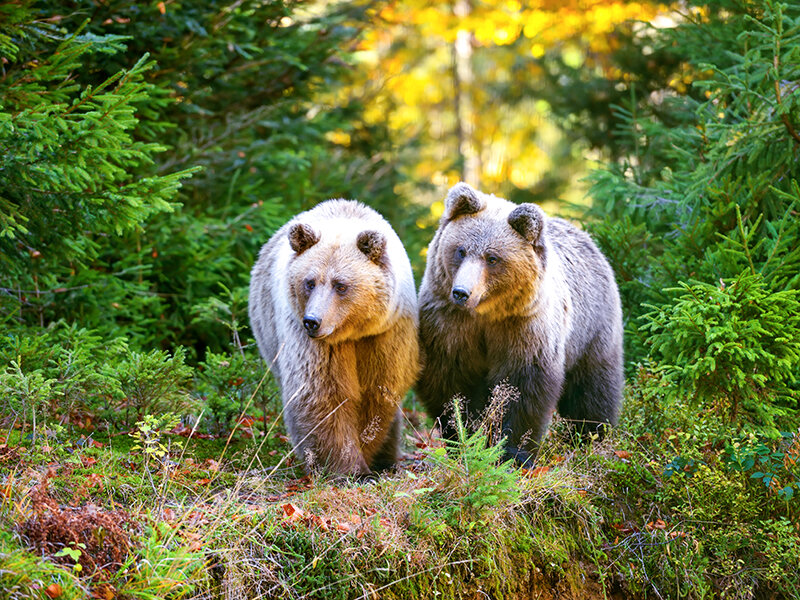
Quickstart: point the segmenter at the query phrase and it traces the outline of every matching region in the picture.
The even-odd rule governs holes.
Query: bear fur
[[[619,296],[611,266],[587,234],[561,219],[548,217],[536,204],[515,204],[459,183],[448,192],[441,221],[429,248],[426,267],[420,289],[420,338],[424,366],[415,390],[432,417],[440,418],[445,435],[453,435],[443,417],[455,395],[463,398],[469,419],[481,416],[496,385],[509,384],[519,392],[519,399],[506,407],[501,432],[507,439],[507,454],[523,463],[531,459],[548,427],[554,410],[575,423],[582,434],[595,430],[602,424],[616,424],[622,401],[623,380],[623,325]]]
[[[252,328],[262,356],[274,373],[281,391],[285,421],[294,450],[310,470],[324,467],[337,474],[363,476],[392,465],[396,461],[402,421],[400,403],[419,372],[418,311],[415,288],[408,256],[394,230],[377,212],[356,201],[330,200],[298,215],[281,228],[263,247],[251,274],[249,312]]]

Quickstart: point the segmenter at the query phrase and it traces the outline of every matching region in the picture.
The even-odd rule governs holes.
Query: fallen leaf
[[[621,459],[626,460],[630,459],[630,452],[626,451],[622,450],[624,451],[616,451],[614,452],[617,457]]]
[[[196,483],[199,485],[205,485],[209,484],[211,480],[208,478],[204,478],[196,480]]]
[[[305,513],[301,508],[296,505],[292,503],[286,503],[281,506],[285,515],[292,521],[300,520],[304,517]]]
[[[526,469],[524,468],[520,470],[523,475],[529,477],[533,478],[534,477],[538,477],[550,471],[550,466],[543,466],[541,467],[536,467],[532,469]]]
[[[97,458],[87,456],[83,456],[82,458],[81,456],[81,461],[84,467],[89,467],[93,465],[97,462]]]
[[[666,528],[666,524],[662,519],[658,519],[653,522],[648,522],[646,526],[648,530],[653,530],[657,529],[662,530]]]
[[[336,530],[341,533],[347,533],[349,532],[351,527],[349,523],[345,523],[337,522],[336,526]]]
[[[158,2],[157,7],[160,13],[163,15],[166,13],[166,9],[165,2],[161,1],[162,2]]]
[[[632,533],[636,530],[628,524],[620,523],[611,523],[611,527],[621,532],[619,533],[626,534]]]
[[[315,524],[319,527],[324,531],[328,531],[329,527],[328,523],[318,515],[311,515],[310,521]]]
[[[62,587],[58,583],[53,583],[45,588],[45,592],[48,597],[54,599],[60,597],[62,594]]]
[[[686,533],[682,531],[671,531],[670,533],[669,531],[669,536],[673,539],[680,537],[680,538],[684,538],[686,537]]]
[[[185,532],[184,535],[190,542],[189,545],[189,550],[193,552],[197,552],[202,549],[201,535],[197,533],[193,532]]]
[[[92,592],[92,597],[101,600],[111,600],[115,597],[115,593],[113,587],[106,583],[102,583],[94,588]]]

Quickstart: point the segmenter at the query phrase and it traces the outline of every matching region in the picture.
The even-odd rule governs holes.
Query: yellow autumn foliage
[[[511,105],[498,100],[498,88],[512,91],[519,84],[541,77],[541,67],[536,63],[552,48],[557,48],[564,62],[573,68],[597,69],[618,76],[603,57],[616,48],[615,28],[628,21],[650,21],[672,10],[662,3],[597,0],[482,0],[431,1],[397,0],[375,10],[375,27],[365,32],[356,52],[361,69],[348,92],[364,103],[367,122],[388,124],[410,180],[438,187],[436,194],[422,200],[428,204],[441,195],[440,191],[462,177],[464,148],[474,153],[473,160],[479,165],[478,184],[499,194],[510,185],[522,189],[533,188],[558,166],[551,157],[560,135],[558,127],[549,120],[547,103],[517,97]],[[466,33],[468,41],[466,64],[470,67],[466,81],[457,71],[456,46]],[[415,140],[414,151],[403,152],[411,140]]]

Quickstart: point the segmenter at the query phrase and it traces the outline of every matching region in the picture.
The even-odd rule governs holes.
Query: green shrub
[[[275,383],[267,368],[259,356],[250,351],[223,353],[207,352],[205,360],[199,363],[197,373],[197,392],[202,395],[213,422],[213,428],[218,431],[226,430],[231,424],[231,420],[255,408],[259,409],[265,421],[279,410],[278,395]]]
[[[797,290],[771,290],[761,275],[745,272],[735,279],[721,280],[717,286],[704,283],[683,284],[674,291],[684,292],[670,304],[653,308],[645,317],[651,356],[671,386],[664,390],[670,395],[686,395],[691,402],[719,411],[734,422],[741,417],[754,427],[777,436],[778,428],[796,417],[797,395],[792,388],[800,361],[800,303]]]
[[[772,295],[800,287],[800,221],[797,217],[800,175],[798,165],[800,96],[792,83],[799,80],[800,5],[763,0],[745,3],[725,0],[718,2],[689,2],[686,11],[676,16],[675,26],[657,29],[644,25],[635,46],[645,50],[638,59],[650,61],[671,57],[671,71],[662,74],[661,87],[653,89],[649,74],[629,70],[640,63],[619,63],[629,100],[617,108],[617,128],[608,143],[619,157],[591,174],[595,235],[617,273],[626,321],[626,357],[633,366],[648,356],[647,331],[638,329],[638,317],[655,307],[673,314],[676,307],[695,308],[706,301],[675,300],[675,290],[682,283],[704,282],[708,294],[721,278],[727,285],[744,271],[763,276],[765,292],[776,301],[791,302]],[[726,386],[728,412],[738,410],[747,395],[744,379]],[[690,347],[664,346],[667,361],[689,361],[677,356],[683,351],[690,355],[699,346],[690,340]],[[743,356],[741,371],[770,358]],[[720,360],[738,360],[733,348],[726,348]],[[696,369],[687,379],[701,385],[702,373]],[[770,427],[770,414],[757,417]],[[752,313],[745,316],[751,325],[757,319]],[[746,285],[759,295],[759,284]],[[785,372],[773,363],[770,372]],[[730,288],[715,295],[736,294]],[[621,60],[630,55],[630,49],[620,55]],[[779,361],[780,353],[768,349]],[[717,365],[720,381],[723,365]]]
[[[517,501],[520,495],[515,472],[511,469],[512,461],[501,461],[504,452],[505,442],[491,444],[485,423],[477,426],[473,432],[467,430],[459,400],[453,399],[453,417],[455,424],[456,440],[445,440],[445,446],[431,450],[428,454],[436,467],[441,471],[442,479],[440,486],[431,491],[430,501],[439,506],[435,509],[441,520],[450,524],[471,528],[480,523],[486,513]]]
[[[135,417],[140,418],[147,414],[156,414],[172,412],[185,412],[196,406],[187,389],[194,371],[184,363],[185,353],[184,348],[178,347],[171,357],[166,351],[154,350],[147,352],[132,352],[119,363],[116,375],[118,379],[120,391],[124,398],[125,420],[129,424],[131,409]]]
[[[800,461],[800,429],[796,432],[782,432],[780,439],[776,440],[752,433],[735,437],[725,447],[724,459],[731,471],[739,472],[749,475],[750,480],[760,483],[767,494],[787,503],[792,502],[796,513],[800,515]]]

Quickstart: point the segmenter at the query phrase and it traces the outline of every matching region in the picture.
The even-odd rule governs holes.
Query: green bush
[[[682,284],[674,292],[684,292],[670,304],[656,307],[644,317],[651,359],[657,362],[669,385],[665,391],[672,395],[685,395],[693,403],[717,410],[734,422],[741,419],[760,430],[777,434],[779,426],[790,424],[797,402],[797,394],[792,388],[800,361],[800,303],[797,290],[771,291],[761,275],[745,272],[735,279],[721,280],[716,286],[704,283]]]
[[[17,322],[44,325],[62,317],[81,318],[86,326],[141,335],[161,304],[143,281],[142,253],[131,244],[123,256],[113,257],[108,252],[117,239],[138,237],[142,222],[160,212],[172,212],[180,181],[195,169],[157,173],[154,157],[167,148],[159,139],[142,140],[142,119],[149,121],[146,129],[164,135],[169,125],[151,117],[165,105],[163,95],[150,78],[156,64],[143,52],[127,63],[100,75],[91,65],[94,60],[107,58],[125,50],[124,38],[115,34],[88,31],[84,24],[67,30],[39,17],[41,8],[26,0],[4,9],[0,24],[0,37],[3,41],[4,75],[0,83],[0,204],[0,311]]]
[[[720,2],[690,2],[673,28],[654,29],[643,26],[641,43],[656,57],[672,56],[677,59],[656,92],[648,75],[629,71],[629,64],[620,63],[619,68],[630,75],[626,84],[629,100],[616,108],[618,128],[610,142],[619,158],[591,174],[594,213],[598,218],[591,228],[611,261],[619,280],[626,322],[626,356],[632,366],[643,360],[649,351],[647,340],[650,330],[639,330],[639,317],[656,306],[669,311],[675,304],[681,282],[702,282],[712,287],[721,279],[727,281],[747,270],[761,275],[770,294],[800,288],[800,221],[796,216],[800,173],[796,156],[800,141],[798,115],[800,100],[792,82],[799,80],[800,5],[763,0],[741,3],[727,0]],[[672,345],[670,360],[682,352],[692,353],[696,347],[679,348]],[[669,82],[691,81],[689,88]],[[676,302],[686,308],[686,299]]]
[[[796,432],[783,432],[778,440],[768,438],[752,433],[734,438],[725,446],[724,460],[731,471],[745,473],[752,481],[762,484],[767,495],[787,503],[793,502],[794,512],[800,515],[800,461],[800,429]]]
[[[180,346],[171,357],[167,352],[156,350],[148,352],[132,352],[119,363],[117,374],[120,391],[124,398],[125,416],[126,426],[131,424],[131,410],[137,419],[147,414],[159,414],[172,412],[185,413],[195,406],[188,390],[193,370],[184,363],[185,352]]]
[[[444,477],[440,487],[431,491],[431,502],[436,505],[435,511],[439,514],[437,520],[472,528],[479,523],[487,512],[517,501],[520,495],[516,475],[511,468],[512,461],[501,461],[505,444],[501,442],[494,444],[490,443],[490,434],[486,430],[486,423],[479,425],[471,432],[467,429],[459,399],[454,399],[453,406],[456,440],[445,440],[445,446],[430,451],[429,455]]]
[[[254,356],[252,350],[247,352],[219,353],[208,351],[205,360],[199,363],[197,374],[197,392],[202,395],[214,428],[218,431],[227,429],[231,424],[232,419],[258,407],[265,420],[279,410],[279,395],[274,381],[259,355]]]

